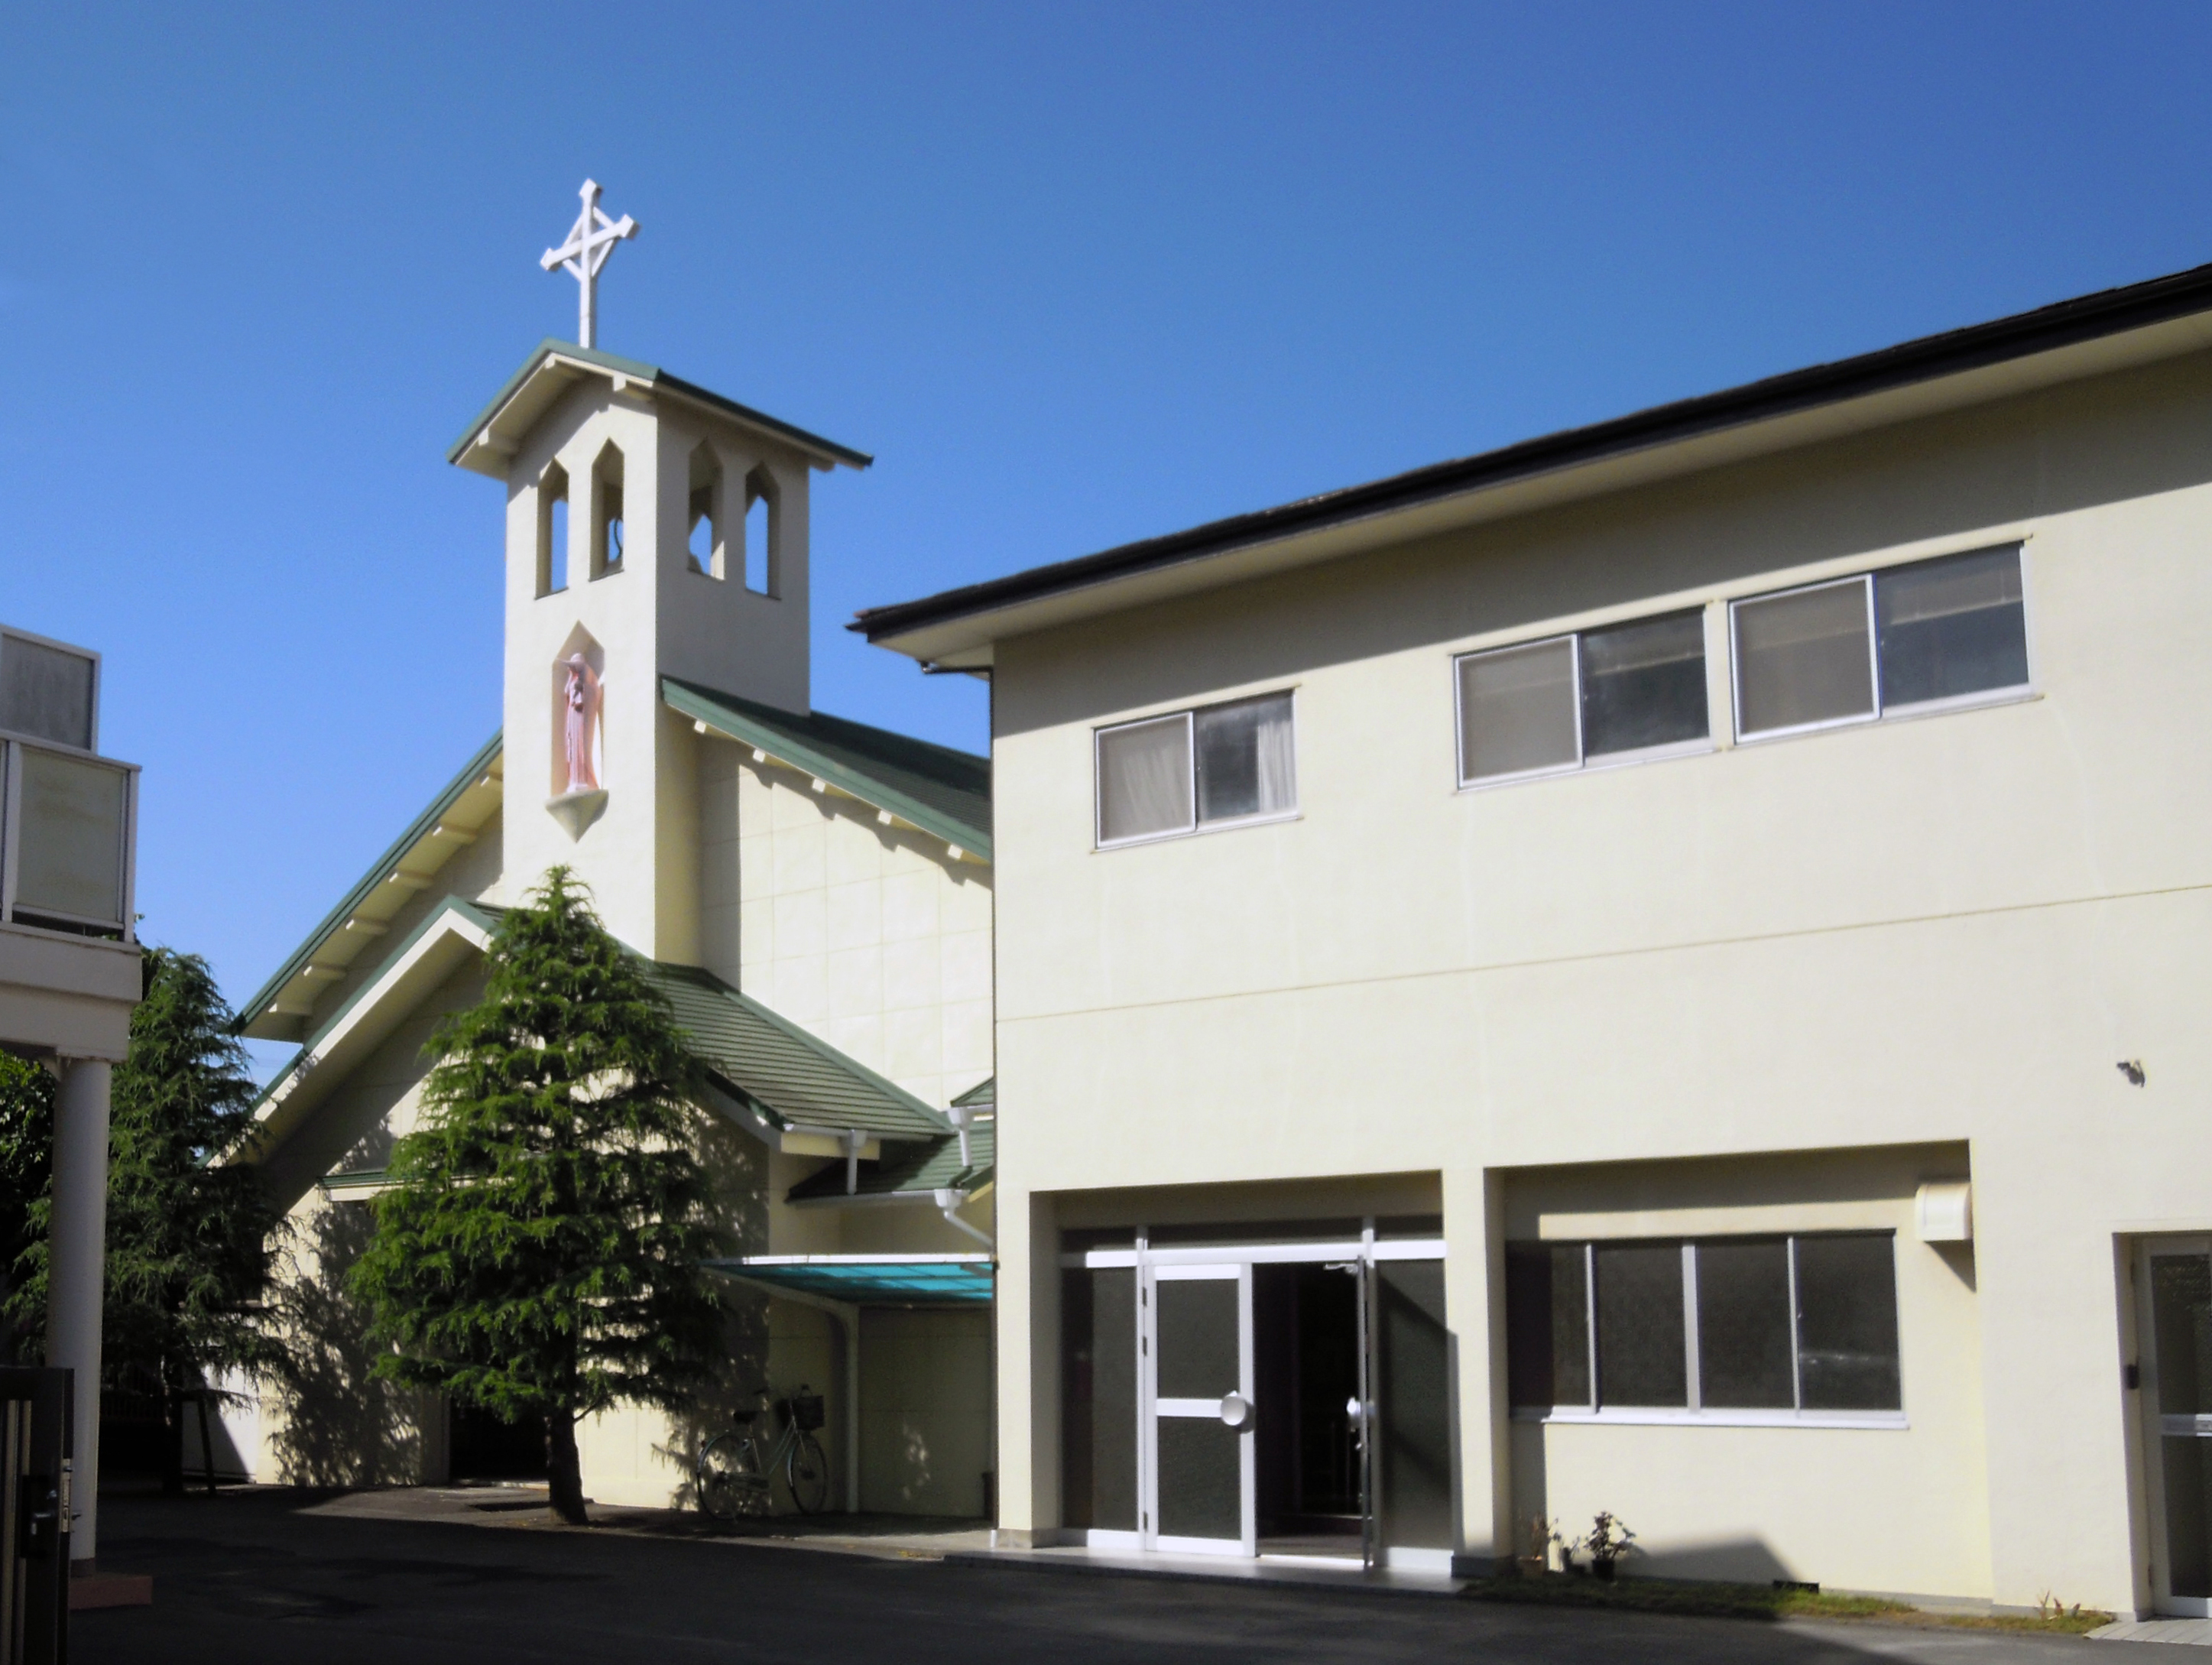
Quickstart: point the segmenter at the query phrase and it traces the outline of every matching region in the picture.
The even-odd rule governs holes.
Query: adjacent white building
[[[100,1354],[110,1079],[128,1049],[130,1013],[142,996],[142,972],[133,904],[138,769],[100,754],[99,731],[100,658],[95,652],[0,625],[0,1048],[52,1069],[58,1077],[47,1363],[74,1370],[73,1570],[89,1571],[96,1559]]]
[[[2120,1610],[2212,1611],[2212,267],[861,615],[856,629],[927,665],[992,677],[998,939],[998,1449],[1001,1541],[1229,1553],[1374,1552],[1392,1565],[1482,1567],[1608,1510],[1638,1534],[1632,1569],[2031,1607],[2045,1595]]]

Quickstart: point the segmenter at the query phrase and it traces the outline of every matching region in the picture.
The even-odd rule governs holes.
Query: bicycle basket
[[[825,1423],[824,1399],[822,1395],[803,1391],[793,1395],[790,1401],[792,1418],[796,1426],[802,1431],[811,1431],[820,1430]]]

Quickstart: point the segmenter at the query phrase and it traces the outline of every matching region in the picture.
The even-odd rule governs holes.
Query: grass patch
[[[1470,1582],[1463,1594],[1476,1600],[1625,1611],[1775,1620],[1788,1618],[1883,1621],[1924,1626],[2080,1635],[2112,1621],[2112,1614],[2095,1610],[2053,1608],[2037,1615],[1975,1615],[1933,1613],[1887,1599],[1747,1584],[1632,1578],[1607,1583],[1581,1577],[1547,1575],[1540,1578],[1496,1577]]]

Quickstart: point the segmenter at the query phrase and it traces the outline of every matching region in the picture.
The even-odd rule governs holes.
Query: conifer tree
[[[164,1424],[163,1486],[181,1490],[185,1394],[216,1386],[230,1371],[262,1372],[276,1361],[279,1344],[259,1324],[257,1309],[268,1285],[279,1218],[251,1166],[218,1163],[251,1129],[256,1089],[210,969],[200,957],[155,947],[143,955],[143,998],[131,1015],[128,1054],[112,1078],[103,1317],[103,1376],[110,1383],[136,1376],[158,1382]],[[27,1274],[9,1299],[18,1321],[42,1319],[47,1297],[50,1191],[30,1204],[29,1225],[34,1239],[21,1262]]]
[[[0,1051],[0,1364],[32,1363],[43,1330],[43,1309],[26,1310],[10,1297],[18,1281],[31,1269],[24,1259],[40,1235],[33,1229],[33,1210],[50,1192],[56,1083],[52,1074],[40,1066]]]
[[[571,1523],[585,1521],[574,1424],[625,1401],[677,1410],[710,1374],[720,1352],[720,1310],[699,1266],[725,1242],[714,1192],[701,1158],[696,1068],[666,1004],[638,962],[607,933],[566,868],[555,868],[520,906],[507,911],[489,945],[483,1000],[443,1021],[434,1036],[419,1126],[394,1145],[387,1189],[375,1199],[377,1233],[351,1275],[389,1352],[379,1371],[486,1409],[508,1421],[544,1417],[551,1509]]]

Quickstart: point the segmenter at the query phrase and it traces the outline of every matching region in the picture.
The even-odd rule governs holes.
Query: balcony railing
[[[125,941],[134,940],[135,833],[138,767],[15,736],[0,737],[0,922]]]

